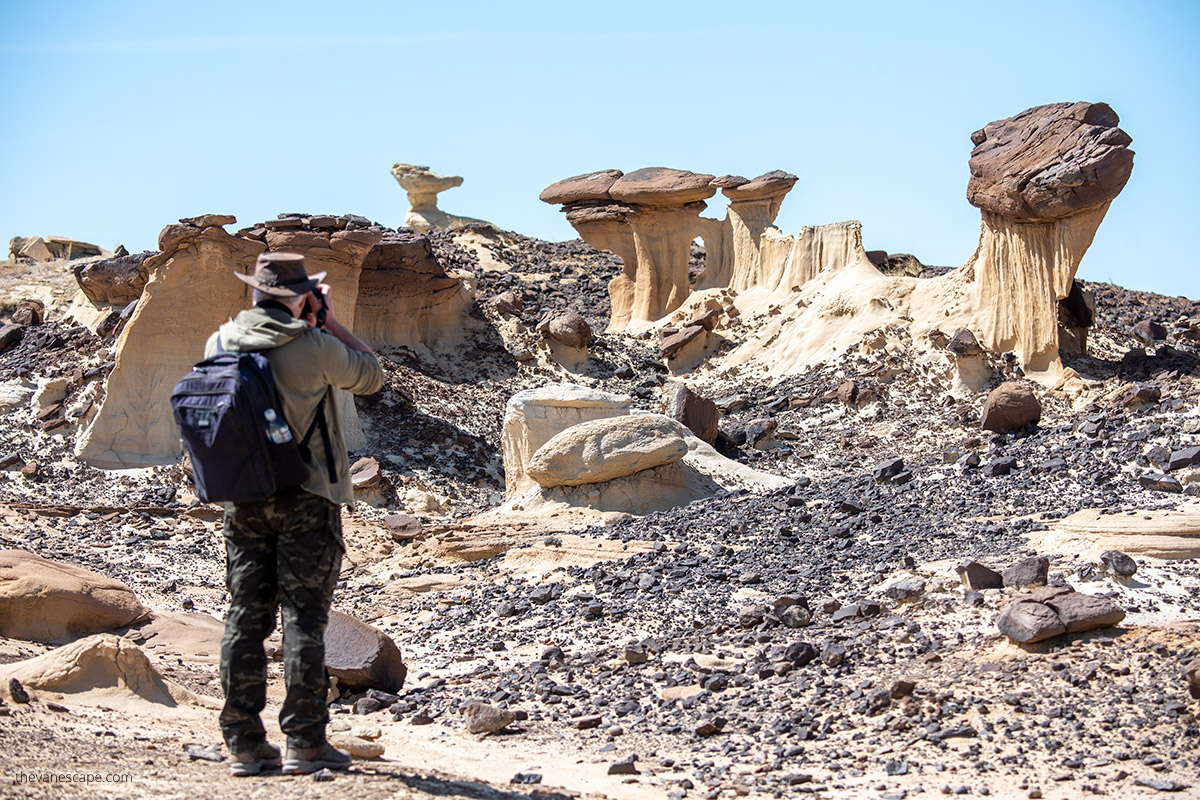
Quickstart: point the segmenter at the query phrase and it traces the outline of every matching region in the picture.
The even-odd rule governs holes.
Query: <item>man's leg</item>
[[[275,537],[262,520],[262,503],[238,504],[225,515],[224,531],[227,553],[227,585],[231,598],[221,650],[220,677],[226,700],[219,720],[226,744],[232,753],[248,752],[258,747],[266,740],[260,714],[265,705],[267,660],[262,642],[274,627],[278,588]]]
[[[326,740],[328,678],[325,667],[324,635],[333,594],[339,575],[344,547],[342,542],[340,506],[315,495],[299,491],[285,503],[278,504],[278,511],[286,516],[276,524],[280,534],[277,556],[284,650],[284,664],[287,692],[280,714],[280,724],[291,748],[320,748]]]

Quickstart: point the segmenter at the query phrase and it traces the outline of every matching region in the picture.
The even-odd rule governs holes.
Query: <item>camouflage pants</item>
[[[267,659],[263,641],[275,628],[276,610],[281,607],[286,695],[278,720],[291,748],[315,747],[324,744],[328,713],[326,705],[328,682],[324,657],[324,633],[344,550],[339,506],[319,496],[295,489],[282,492],[265,501],[227,505],[223,524],[227,556],[227,585],[231,598],[221,650],[220,677],[226,700],[219,720],[226,744],[233,754],[253,749],[266,738],[260,715],[266,700]]]

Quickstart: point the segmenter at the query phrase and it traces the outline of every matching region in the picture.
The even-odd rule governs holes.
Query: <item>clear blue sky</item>
[[[232,213],[244,224],[285,212],[358,213],[392,226],[402,224],[406,197],[387,170],[398,160],[465,177],[464,185],[441,195],[441,208],[549,240],[575,237],[557,208],[538,202],[539,190],[559,178],[598,169],[661,166],[751,177],[777,167],[800,176],[776,223],[784,230],[848,219],[862,220],[867,248],[912,253],[928,264],[959,265],[973,253],[980,213],[964,200],[971,131],[1032,106],[1057,101],[1106,101],[1117,111],[1137,153],[1132,178],[1112,207],[1081,267],[1080,277],[1199,299],[1200,272],[1194,263],[1199,225],[1200,2],[653,2],[256,3],[0,2],[0,109],[0,236],[63,235],[135,251],[154,248],[158,230],[180,217],[209,212]],[[718,196],[706,214],[724,215]]]

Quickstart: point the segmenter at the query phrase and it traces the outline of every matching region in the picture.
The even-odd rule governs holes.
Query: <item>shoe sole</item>
[[[268,771],[280,768],[282,762],[279,760],[266,760],[254,762],[236,762],[230,766],[230,774],[235,777],[247,777],[259,775],[264,771]]]
[[[320,760],[314,761],[288,760],[283,762],[282,771],[283,775],[309,774],[323,769],[338,770],[345,770],[349,768],[352,762],[346,761],[328,761]]]

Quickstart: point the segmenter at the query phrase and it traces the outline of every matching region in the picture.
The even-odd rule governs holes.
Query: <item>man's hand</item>
[[[309,312],[301,318],[311,327],[325,328],[331,321],[336,322],[331,299],[331,287],[327,284],[321,284],[308,294],[305,307]]]

